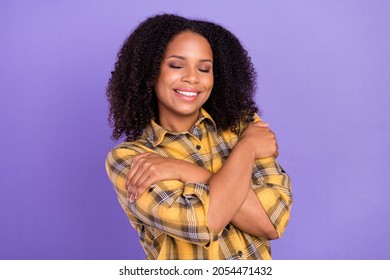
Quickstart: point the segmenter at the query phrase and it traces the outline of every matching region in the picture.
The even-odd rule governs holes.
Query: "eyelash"
[[[180,69],[183,67],[174,65],[169,65],[170,68],[176,69]]]
[[[179,69],[184,68],[182,66],[170,65],[169,66],[169,67],[175,69]],[[202,69],[198,69],[199,71],[204,73],[208,73],[211,71],[207,69],[208,70]]]

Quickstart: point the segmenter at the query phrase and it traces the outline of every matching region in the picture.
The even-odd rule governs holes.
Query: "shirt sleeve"
[[[291,185],[289,176],[287,174],[279,164],[273,157],[255,160],[253,171],[253,182],[252,187],[279,235],[280,238],[284,232],[289,220],[292,201]]]
[[[135,217],[144,224],[160,230],[178,239],[204,246],[218,239],[218,235],[213,232],[208,226],[207,221],[207,214],[209,203],[208,193],[209,189],[208,185],[201,183],[183,183],[177,180],[168,180],[159,182],[154,184],[141,195],[141,197],[134,202],[130,202],[127,196],[127,192],[125,187],[126,175],[130,167],[131,158],[141,152],[131,149],[130,148],[114,148],[108,155],[106,161],[106,169],[109,177],[114,186],[120,203],[122,207],[132,221]]]
[[[252,187],[274,226],[280,238],[284,232],[289,220],[292,201],[291,185],[289,176],[288,175],[274,158],[270,157],[271,158],[258,159],[254,162],[254,166],[252,176]],[[252,124],[262,120],[259,115],[255,113],[252,118]],[[240,128],[240,135],[248,125],[245,123],[241,123]]]

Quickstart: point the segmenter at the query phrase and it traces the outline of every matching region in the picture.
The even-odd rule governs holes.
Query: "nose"
[[[199,78],[198,74],[197,69],[192,67],[187,67],[189,68],[186,68],[183,74],[182,79],[182,80],[191,84],[197,83],[199,82]]]

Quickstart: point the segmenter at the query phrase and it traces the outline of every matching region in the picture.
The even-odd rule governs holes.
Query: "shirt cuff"
[[[184,196],[191,199],[195,197],[196,197],[203,206],[204,216],[204,224],[207,225],[210,237],[210,242],[205,245],[205,247],[207,247],[213,242],[217,241],[222,231],[219,233],[214,232],[208,225],[207,215],[209,206],[209,187],[207,184],[201,183],[185,183],[184,186],[183,196]]]

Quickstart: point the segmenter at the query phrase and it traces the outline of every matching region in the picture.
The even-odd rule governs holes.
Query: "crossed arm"
[[[198,182],[209,185],[208,206],[205,214],[208,226],[213,232],[218,233],[229,223],[252,235],[273,239],[278,238],[280,232],[275,227],[252,186],[252,172],[255,159],[267,159],[277,165],[272,156],[277,155],[277,145],[274,135],[263,122],[258,122],[247,127],[226,161],[220,170],[214,174],[204,168],[181,160],[164,158],[156,154],[150,153],[141,154],[133,157],[131,167],[126,176],[126,187],[130,201],[136,201],[149,186],[155,182],[166,180],[178,180],[184,183]]]

